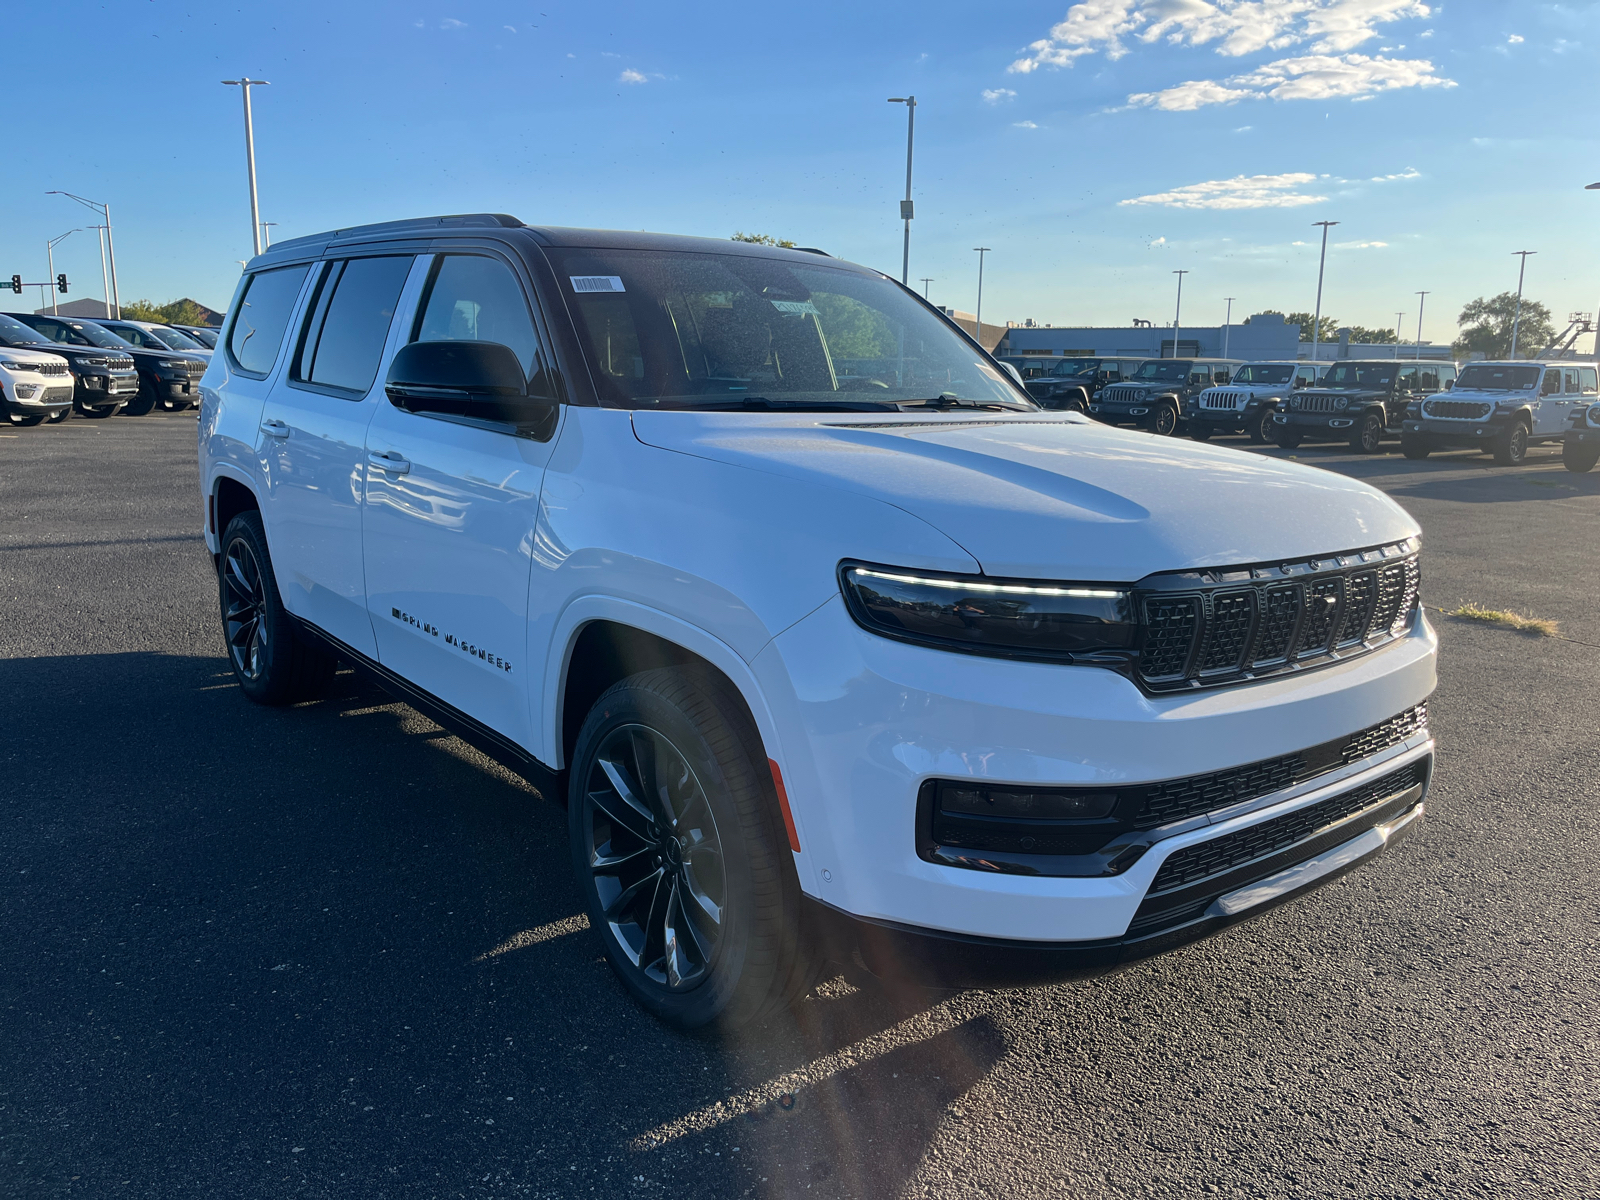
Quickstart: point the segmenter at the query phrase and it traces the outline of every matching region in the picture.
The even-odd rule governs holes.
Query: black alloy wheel
[[[296,634],[278,591],[259,512],[251,510],[232,518],[224,533],[218,571],[221,612],[230,666],[246,697],[258,703],[277,706],[315,697],[325,688],[337,665],[331,656],[304,641]]]
[[[1515,420],[1505,434],[1498,439],[1493,448],[1493,456],[1496,464],[1501,465],[1520,466],[1526,461],[1529,441],[1528,428],[1519,420]]]
[[[1350,447],[1352,451],[1363,454],[1375,454],[1381,451],[1384,428],[1384,421],[1378,412],[1370,410],[1360,416],[1350,438]]]
[[[1600,460],[1600,445],[1595,444],[1585,445],[1572,441],[1563,441],[1562,458],[1564,467],[1571,473],[1586,473],[1593,469]]]
[[[265,672],[270,656],[271,631],[265,616],[266,603],[262,568],[249,539],[237,536],[229,544],[222,555],[221,576],[222,580],[224,633],[233,669],[243,683],[257,682]]]
[[[595,702],[579,734],[569,774],[569,831],[573,862],[591,926],[618,978],[639,1004],[665,1023],[688,1030],[715,1022],[736,1024],[769,1014],[810,989],[817,963],[801,924],[798,879],[760,739],[739,697],[721,677],[706,669],[664,668],[639,673],[612,686]]]
[[[1250,442],[1254,444],[1265,444],[1273,440],[1273,432],[1274,428],[1273,415],[1276,410],[1270,407],[1264,407],[1258,414],[1252,417],[1247,417],[1246,431],[1249,437]]]
[[[45,419],[45,415],[39,414],[40,415],[14,416],[11,419],[14,424],[24,427],[35,427],[42,423]]]
[[[123,411],[126,415],[137,416],[147,415],[155,406],[156,401],[153,390],[146,385],[141,387],[140,391],[124,406]]]
[[[1157,408],[1150,422],[1150,431],[1159,436],[1173,436],[1177,431],[1179,420],[1179,415],[1176,407],[1170,404],[1161,404]]]

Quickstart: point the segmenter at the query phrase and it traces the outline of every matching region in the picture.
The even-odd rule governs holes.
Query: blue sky
[[[129,0],[106,5],[10,6],[7,43],[51,48],[37,78],[6,83],[15,148],[29,163],[0,189],[0,274],[44,277],[44,240],[92,218],[48,189],[63,188],[112,203],[122,296],[227,303],[249,235],[238,90],[217,82],[243,74],[272,81],[255,95],[261,208],[280,238],[361,222],[446,212],[503,210],[528,221],[727,236],[737,229],[772,233],[898,274],[906,118],[886,97],[915,93],[919,101],[912,278],[932,277],[931,299],[970,311],[976,297],[976,245],[993,246],[985,275],[985,316],[1059,323],[1171,322],[1174,270],[1185,267],[1184,324],[1216,323],[1230,294],[1236,317],[1263,308],[1310,309],[1315,295],[1317,219],[1342,221],[1332,235],[1323,310],[1346,323],[1392,326],[1399,311],[1412,338],[1417,289],[1430,289],[1424,335],[1445,341],[1465,300],[1516,286],[1514,250],[1532,249],[1526,291],[1562,315],[1600,300],[1600,194],[1581,190],[1600,176],[1593,92],[1600,5],[1452,0],[1122,0],[1007,4],[563,4],[557,0],[227,5]],[[74,297],[100,294],[99,256],[91,233],[58,246],[55,266],[74,277]],[[15,134],[31,118],[39,136]]]

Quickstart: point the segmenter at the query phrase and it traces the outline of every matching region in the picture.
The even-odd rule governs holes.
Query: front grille
[[[1305,562],[1149,577],[1136,588],[1136,602],[1143,606],[1143,638],[1136,666],[1137,678],[1150,690],[1161,691],[1241,681],[1281,671],[1328,663],[1374,648],[1402,632],[1416,604],[1420,573],[1414,541]]]
[[[110,371],[132,371],[135,367],[134,359],[125,356],[104,360],[104,364]]]
[[[68,368],[65,363],[46,363],[38,365],[36,369],[39,374],[47,376],[63,376],[68,374]]]
[[[1208,409],[1236,410],[1242,406],[1248,398],[1248,393],[1236,391],[1209,391],[1201,396],[1201,405]]]
[[[46,388],[42,398],[44,402],[49,403],[72,401],[74,393],[74,387],[69,385],[64,387],[60,386]]]
[[[1304,394],[1291,399],[1290,406],[1294,411],[1319,414],[1328,414],[1348,411],[1350,401],[1348,397],[1337,397],[1329,395],[1308,395]]]
[[[1145,795],[1132,820],[1137,829],[1154,828],[1258,799],[1399,745],[1427,727],[1427,711],[1425,703],[1343,739],[1335,739],[1302,751],[1217,772],[1171,780],[1134,789]]]
[[[1435,400],[1424,402],[1423,411],[1426,416],[1450,419],[1480,420],[1488,416],[1493,407],[1490,403],[1455,400]]]
[[[1150,889],[1150,895],[1180,888],[1285,849],[1324,829],[1426,781],[1427,764],[1421,759],[1363,785],[1301,809],[1175,852],[1163,863]]]
[[[1139,393],[1142,389],[1131,387],[1109,387],[1101,389],[1096,398],[1098,403],[1124,404],[1132,404],[1140,401]]]
[[[140,385],[137,375],[123,377],[111,377],[108,382],[107,390],[109,394],[116,394],[138,392]]]
[[[186,368],[188,375],[192,378],[198,378],[204,374],[207,366],[205,362],[197,360],[188,360],[186,364]]]

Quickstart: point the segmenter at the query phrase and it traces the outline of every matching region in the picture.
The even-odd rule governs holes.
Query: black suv
[[[1409,404],[1454,386],[1457,371],[1453,363],[1432,361],[1350,360],[1333,363],[1317,387],[1304,389],[1291,395],[1286,407],[1273,415],[1273,437],[1279,446],[1292,450],[1308,439],[1347,440],[1352,451],[1368,454],[1379,453],[1384,437],[1399,437]]]
[[[1135,369],[1139,361],[1091,357],[1062,357],[1011,355],[1001,360],[1016,367],[1023,378],[1024,386],[1032,398],[1046,409],[1087,412],[1090,404],[1102,387],[1119,381]]]
[[[131,360],[138,373],[140,389],[124,408],[131,415],[146,415],[159,403],[171,411],[182,410],[199,399],[199,382],[207,365],[200,357],[167,350],[158,351],[133,346],[94,320],[26,314],[9,314],[58,344],[51,351],[59,353],[58,346],[90,346],[117,351]]]
[[[1244,360],[1187,358],[1143,360],[1121,383],[1103,388],[1090,404],[1089,412],[1103,422],[1115,425],[1134,424],[1161,435],[1172,435],[1178,432],[1189,401],[1208,388],[1228,383]]]
[[[0,346],[47,351],[66,359],[74,382],[73,407],[83,416],[97,419],[112,416],[138,395],[140,384],[132,357],[125,352],[128,348],[106,334],[106,341],[115,343],[115,348],[95,342],[73,344],[53,341],[23,319],[0,313]]]

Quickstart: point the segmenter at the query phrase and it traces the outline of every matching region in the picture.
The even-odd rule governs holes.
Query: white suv
[[[51,352],[4,346],[0,346],[0,412],[13,424],[35,426],[49,419],[53,424],[65,420],[71,413],[75,384],[65,358]]]
[[[1415,826],[1434,761],[1424,704],[1435,685],[1436,640],[1417,604],[1418,525],[1380,491],[1334,474],[1043,413],[951,320],[883,274],[812,252],[668,236],[542,228],[492,214],[397,222],[278,243],[246,268],[201,392],[200,477],[233,671],[249,698],[273,705],[316,693],[339,658],[522,773],[569,813],[572,858],[594,933],[623,983],[651,1012],[680,1027],[755,1017],[802,992],[828,958],[946,987],[1099,971],[1210,933],[1336,876]]]
[[[1327,366],[1289,361],[1247,363],[1237,368],[1227,385],[1208,388],[1189,401],[1185,413],[1189,434],[1194,440],[1205,441],[1215,434],[1226,432],[1246,432],[1254,443],[1265,443],[1271,439],[1272,417],[1296,389],[1314,386]]]

